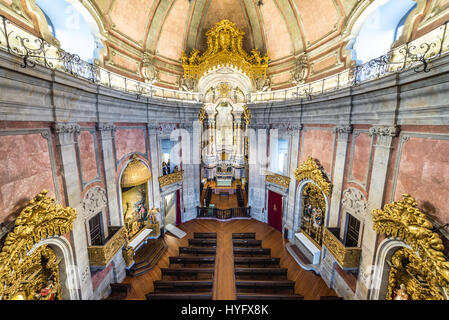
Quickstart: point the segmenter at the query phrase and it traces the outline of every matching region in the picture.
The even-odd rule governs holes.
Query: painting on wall
[[[129,188],[122,188],[122,197],[124,217],[125,226],[128,232],[128,238],[132,238],[136,234],[144,227],[146,219],[148,221],[148,214],[147,195],[146,184],[141,185]]]

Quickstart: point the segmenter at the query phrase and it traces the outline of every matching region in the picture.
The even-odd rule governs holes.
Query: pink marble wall
[[[356,137],[353,154],[353,158],[352,169],[351,174],[353,179],[355,179],[360,182],[364,183],[366,180],[369,161],[369,157],[371,138],[367,133],[360,133],[359,137]]]
[[[48,143],[40,134],[31,134],[27,135],[22,135],[0,136],[0,222],[12,220],[34,196],[45,189],[49,191],[49,196],[55,197],[55,187],[53,181]]]
[[[78,138],[78,143],[80,154],[82,173],[84,182],[90,181],[97,177],[97,169],[95,149],[94,141],[94,137],[91,132],[87,131],[81,131],[81,132]]]
[[[126,155],[132,152],[139,152],[144,154],[146,153],[145,144],[145,134],[144,130],[140,129],[122,129],[118,128],[115,134],[115,139],[117,155],[117,160],[121,159]]]
[[[420,207],[427,213],[443,223],[449,222],[449,157],[449,141],[412,137],[409,141],[404,143],[401,157],[394,199],[396,201],[402,199],[402,194],[407,193],[415,197]]]
[[[306,130],[304,134],[303,145],[302,157],[301,162],[305,161],[309,155],[310,156],[319,160],[322,166],[323,166],[327,173],[331,174],[331,167],[333,156],[334,134],[331,130],[320,130]]]

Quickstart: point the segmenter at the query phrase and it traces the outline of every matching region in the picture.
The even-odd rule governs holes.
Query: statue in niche
[[[55,300],[56,297],[58,292],[57,293],[57,288],[55,285],[53,280],[51,279],[50,279],[47,284],[39,293],[35,295],[35,299],[38,300]]]
[[[406,288],[404,284],[401,284],[400,287],[395,289],[393,295],[393,300],[410,300]]]
[[[323,217],[322,210],[319,208],[313,208],[312,210],[312,214],[313,226],[316,228],[318,228],[322,226],[322,221]]]

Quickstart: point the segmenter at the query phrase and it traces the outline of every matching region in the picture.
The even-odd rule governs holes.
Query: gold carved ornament
[[[266,54],[263,58],[257,49],[252,50],[249,56],[242,47],[244,32],[235,26],[235,24],[228,20],[222,20],[206,33],[208,49],[201,55],[198,50],[193,49],[189,57],[182,51],[182,62],[184,70],[184,78],[190,78],[199,79],[210,70],[216,67],[230,66],[239,69],[251,79],[255,79],[259,78],[266,79],[266,74],[269,59]]]
[[[159,180],[160,188],[162,188],[174,183],[181,182],[183,181],[183,175],[184,171],[179,171],[168,175],[162,176],[158,178]]]
[[[439,296],[435,293],[440,291],[439,287],[449,289],[449,263],[446,259],[443,252],[444,248],[443,242],[438,234],[433,232],[433,226],[426,216],[417,206],[418,205],[414,198],[407,194],[403,194],[403,200],[384,205],[384,210],[378,209],[372,210],[374,229],[378,234],[384,234],[402,240],[412,247],[413,251],[403,249],[400,254],[411,262],[405,267],[412,276],[424,277],[427,284],[430,288],[428,299],[434,299]],[[393,266],[392,271],[400,267],[397,259],[393,261]],[[390,287],[394,284],[390,273]],[[424,276],[418,270],[427,270]],[[395,288],[389,287],[390,292]],[[420,299],[425,299],[422,295]]]
[[[69,207],[65,208],[56,203],[55,199],[47,197],[48,191],[44,190],[33,199],[21,212],[15,222],[14,230],[7,235],[4,245],[0,254],[0,299],[6,300],[13,299],[46,299],[38,295],[45,286],[46,282],[51,278],[53,288],[56,293],[56,298],[60,298],[60,290],[58,261],[54,252],[51,248],[45,245],[39,247],[29,254],[35,244],[49,237],[63,236],[72,230],[74,221],[77,214],[75,209]]]
[[[272,174],[274,175],[266,175],[266,181],[269,182],[273,183],[280,186],[284,188],[288,188],[290,183],[291,178],[277,174]]]
[[[312,180],[316,183],[323,193],[329,197],[331,196],[332,189],[332,185],[324,172],[324,170],[320,164],[319,161],[309,156],[306,161],[301,164],[294,172],[296,180],[301,181],[308,179]]]
[[[247,106],[248,105],[244,105],[243,108],[244,109],[243,114],[244,119],[246,124],[249,125],[251,124],[251,112]]]
[[[121,182],[121,187],[126,188],[138,186],[143,184],[147,182],[151,179],[151,173],[149,169],[143,162],[139,160],[138,154],[134,154],[131,162],[127,166],[124,171],[122,175]]]

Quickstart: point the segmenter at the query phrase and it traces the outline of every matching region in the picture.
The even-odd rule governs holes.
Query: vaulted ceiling
[[[256,47],[263,53],[268,53],[271,65],[282,64],[293,60],[295,56],[313,49],[334,38],[341,32],[347,17],[357,4],[359,0],[265,0],[260,8],[254,0],[185,0],[87,0],[88,6],[95,10],[108,34],[107,40],[115,58],[105,59],[106,64],[112,60],[115,65],[125,66],[133,52],[138,57],[138,51],[150,52],[154,56],[162,72],[162,82],[172,82],[169,74],[164,74],[164,69],[179,73],[181,51],[188,53],[194,48],[204,51],[206,47],[206,32],[222,19],[229,19],[245,32],[244,48],[249,51]],[[134,61],[129,61],[127,68],[135,70]]]
[[[58,0],[72,3],[83,7],[99,30],[105,48],[101,51],[100,64],[117,73],[140,80],[144,79],[142,70],[145,61],[151,63],[158,72],[158,85],[178,89],[183,72],[181,56],[183,51],[189,54],[194,47],[202,52],[206,49],[206,32],[222,19],[228,19],[245,32],[243,47],[249,52],[256,47],[263,54],[268,53],[270,60],[269,67],[267,72],[273,89],[277,89],[292,86],[292,72],[300,61],[306,55],[308,82],[345,70],[351,63],[351,55],[346,48],[354,32],[356,22],[369,6],[382,0],[263,0],[263,5],[259,7],[256,0]],[[404,41],[429,31],[443,23],[448,16],[449,0],[416,0],[418,7],[408,20]],[[45,19],[33,0],[0,0],[0,12],[36,34],[47,39],[48,29],[45,25]]]

